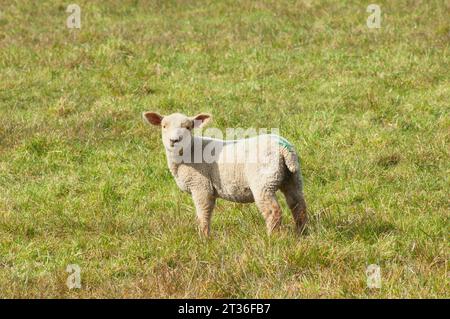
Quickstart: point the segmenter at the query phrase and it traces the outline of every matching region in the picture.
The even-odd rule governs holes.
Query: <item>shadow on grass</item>
[[[339,240],[346,241],[362,240],[371,244],[377,242],[379,238],[384,236],[398,234],[399,230],[397,226],[392,221],[386,220],[386,217],[372,211],[360,213],[361,214],[356,213],[352,215],[337,215],[331,212],[330,209],[325,209],[322,213],[311,216],[311,221],[313,225],[310,224],[308,228],[316,228],[321,225],[322,230],[315,230],[320,232],[324,229],[335,232],[336,236]]]
[[[399,231],[393,223],[381,220],[372,220],[363,218],[357,220],[341,222],[336,225],[337,233],[339,238],[343,240],[354,240],[359,239],[370,243],[374,243],[378,241],[380,237],[397,233]]]

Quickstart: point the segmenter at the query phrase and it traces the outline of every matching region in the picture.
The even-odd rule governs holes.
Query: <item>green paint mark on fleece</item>
[[[291,144],[284,138],[280,136],[277,136],[278,140],[278,143],[282,146],[288,149],[289,151],[293,151],[293,147],[292,144]]]

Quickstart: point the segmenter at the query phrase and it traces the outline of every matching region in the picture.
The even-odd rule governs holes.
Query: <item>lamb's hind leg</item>
[[[292,213],[296,227],[296,231],[301,234],[303,232],[305,225],[307,221],[307,210],[306,205],[298,176],[294,173],[286,182],[281,188],[281,192],[282,191],[286,199],[286,201]]]
[[[259,209],[263,215],[265,219],[268,234],[271,234],[273,231],[278,229],[281,224],[281,220],[282,214],[280,206],[277,200],[274,192],[264,191],[255,196],[254,195],[256,204]]]

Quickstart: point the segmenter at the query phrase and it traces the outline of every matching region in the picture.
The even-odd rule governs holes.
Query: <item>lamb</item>
[[[216,200],[218,198],[240,203],[248,203],[255,202],[264,217],[267,229],[269,235],[281,225],[281,209],[276,197],[276,191],[281,190],[292,213],[294,219],[297,233],[302,233],[307,220],[306,203],[304,199],[302,177],[298,157],[292,145],[285,139],[279,136],[271,134],[261,135],[251,138],[236,140],[225,140],[193,135],[193,128],[201,128],[211,121],[211,115],[202,113],[192,117],[177,113],[166,116],[153,112],[143,112],[143,118],[150,124],[161,127],[163,144],[165,148],[168,166],[178,186],[181,190],[191,194],[194,201],[200,234],[209,237],[211,219]],[[249,160],[250,155],[258,154],[256,160]],[[199,150],[202,156],[198,160]],[[205,155],[209,154],[211,158],[207,159]]]

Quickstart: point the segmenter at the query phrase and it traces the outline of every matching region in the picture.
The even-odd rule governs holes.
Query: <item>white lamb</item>
[[[291,144],[281,137],[276,135],[262,135],[253,138],[237,140],[223,140],[206,137],[194,136],[192,130],[198,127],[202,127],[211,120],[211,116],[207,114],[201,114],[191,117],[179,113],[163,116],[153,112],[146,112],[142,115],[148,123],[162,127],[162,138],[166,153],[169,168],[180,189],[191,194],[195,205],[198,222],[201,233],[208,237],[210,230],[210,222],[216,199],[220,198],[235,202],[244,203],[255,202],[265,219],[267,230],[269,234],[281,225],[281,210],[276,198],[276,191],[281,190],[285,197],[296,224],[296,230],[301,233],[307,220],[306,205],[303,194],[302,179],[298,158]],[[205,154],[211,154],[209,159],[204,158]]]

